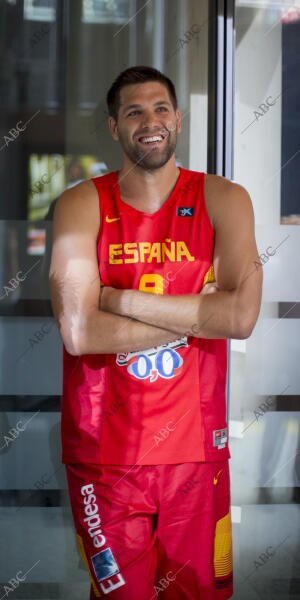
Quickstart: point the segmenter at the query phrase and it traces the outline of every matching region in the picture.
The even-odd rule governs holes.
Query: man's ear
[[[119,139],[117,124],[117,122],[113,117],[109,116],[108,121],[108,125],[112,138],[116,141],[120,140]]]

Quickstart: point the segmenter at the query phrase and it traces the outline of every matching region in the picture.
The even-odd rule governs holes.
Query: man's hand
[[[214,293],[220,291],[215,281],[204,285],[200,292],[200,294],[209,294]]]

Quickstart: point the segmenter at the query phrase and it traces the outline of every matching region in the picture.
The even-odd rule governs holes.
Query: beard
[[[138,143],[130,142],[128,140],[119,130],[119,141],[123,151],[125,154],[136,166],[149,171],[158,169],[164,166],[169,160],[174,153],[177,143],[177,126],[175,131],[168,131],[168,135],[162,143],[164,148],[156,147],[145,149],[141,148]]]

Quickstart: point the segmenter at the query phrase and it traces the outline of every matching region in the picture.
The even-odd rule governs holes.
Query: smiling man
[[[250,197],[243,187],[224,178],[177,167],[174,154],[181,123],[174,86],[170,79],[155,69],[139,66],[122,71],[107,93],[110,133],[123,150],[122,169],[80,184],[63,193],[55,208],[53,245],[50,275],[53,308],[64,345],[64,369],[62,422],[63,461],[66,465],[71,503],[79,547],[92,581],[90,599],[106,595],[115,600],[150,600],[158,596],[163,600],[226,600],[232,596],[232,563],[228,431],[226,415],[227,338],[247,339],[257,320],[261,299],[261,271],[253,264],[259,260],[255,241],[253,212]]]

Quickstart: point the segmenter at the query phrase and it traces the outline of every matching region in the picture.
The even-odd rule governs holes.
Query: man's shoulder
[[[70,188],[66,189],[56,201],[54,212],[54,219],[60,216],[63,218],[72,215],[76,218],[81,216],[88,215],[92,220],[99,211],[99,200],[97,190],[92,180],[86,180],[79,183]]]
[[[89,200],[89,199],[94,200],[97,196],[97,190],[92,180],[92,179],[82,181],[75,185],[65,190],[58,199],[57,204],[63,205],[67,205],[68,203],[81,202],[85,202]]]
[[[182,169],[187,179],[200,179],[204,175],[204,188],[205,194],[209,194],[215,196],[217,192],[218,197],[229,194],[234,191],[240,189],[240,190],[244,189],[241,185],[234,181],[222,176],[205,172],[196,171],[188,169]]]
[[[236,210],[241,211],[246,210],[249,205],[251,205],[251,199],[246,189],[240,184],[234,181],[219,175],[205,173],[204,189],[206,206],[212,223],[215,223],[218,217],[229,217],[230,212]]]
[[[225,177],[215,174],[205,173],[205,183],[206,187],[210,190],[214,190],[225,194],[231,191],[237,187],[242,187],[236,182]]]

